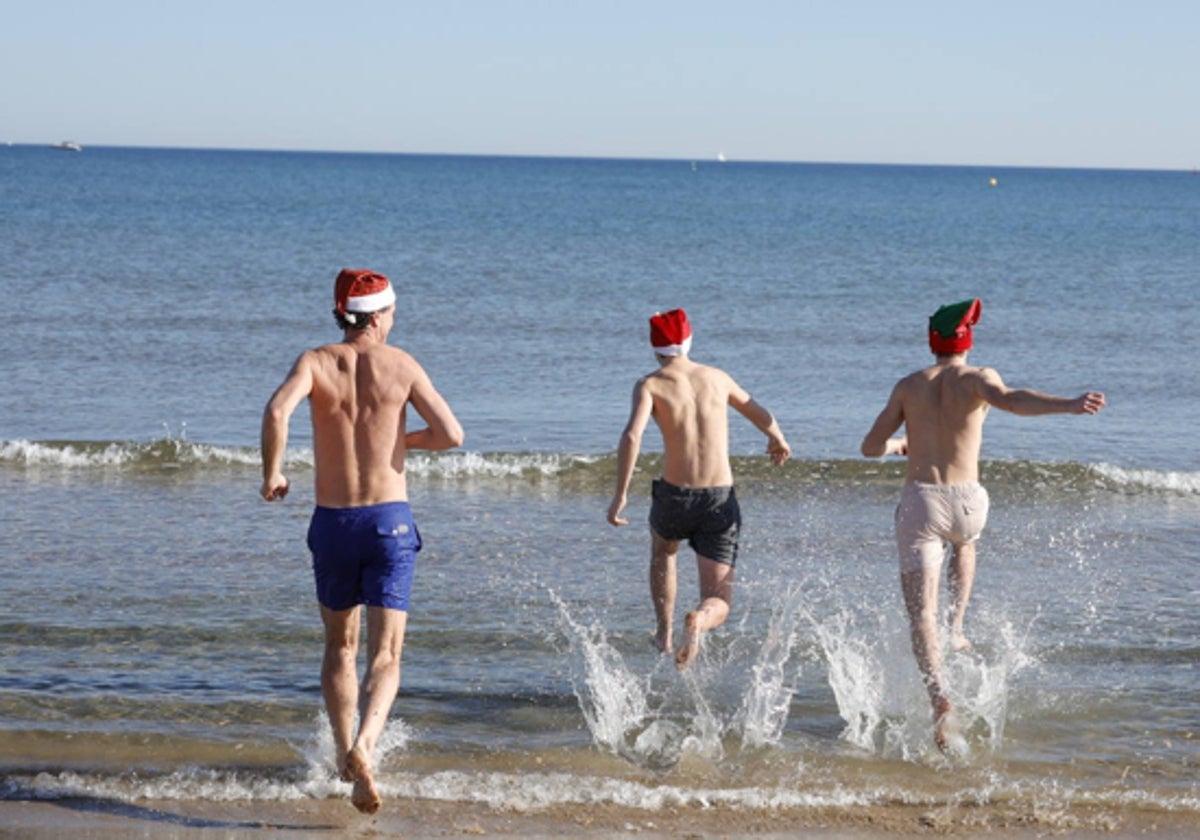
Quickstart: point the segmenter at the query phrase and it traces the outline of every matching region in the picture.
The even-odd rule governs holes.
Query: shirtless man
[[[948,577],[953,605],[950,631],[952,651],[970,648],[962,627],[975,573],[975,543],[986,522],[990,500],[977,478],[983,425],[990,405],[1022,416],[1057,413],[1096,414],[1105,404],[1104,394],[1092,391],[1075,398],[1057,397],[1031,390],[1008,388],[994,369],[968,366],[966,357],[973,343],[972,326],[978,322],[982,306],[977,298],[940,308],[930,319],[929,342],[937,363],[900,379],[861,446],[863,456],[908,455],[907,476],[896,514],[896,534],[899,552],[902,590],[910,620],[913,651],[933,706],[936,742],[944,751],[957,728],[940,674],[941,655],[937,623],[940,571],[947,542],[952,546]],[[891,437],[904,424],[906,436]]]
[[[631,414],[618,445],[617,485],[606,517],[614,527],[629,524],[622,515],[646,424],[653,416],[663,436],[664,453],[662,477],[653,481],[650,518],[651,536],[650,588],[657,621],[655,641],[659,651],[669,652],[673,644],[673,616],[676,597],[676,560],[679,543],[686,538],[697,555],[701,600],[698,608],[685,616],[686,639],[675,654],[676,667],[683,669],[696,658],[702,633],[721,625],[729,613],[741,520],[728,453],[728,407],[734,408],[768,437],[767,453],[774,464],[781,465],[790,457],[790,449],[773,416],[722,370],[694,363],[688,356],[691,344],[691,329],[683,309],[676,309],[650,318],[651,341],[660,369],[640,379],[634,387]]]
[[[421,366],[408,354],[385,343],[395,317],[395,292],[386,277],[368,270],[342,270],[335,283],[335,319],[343,331],[343,341],[304,351],[265,408],[262,424],[263,499],[271,502],[286,497],[290,485],[282,470],[290,417],[304,397],[310,400],[314,444],[316,505],[307,534],[326,639],[320,680],[343,779],[353,784],[352,802],[363,813],[376,813],[382,804],[373,776],[375,750],[399,687],[401,657],[414,564],[422,543],[407,502],[405,456],[408,449],[445,450],[462,444],[464,435],[458,421]],[[367,669],[361,688],[356,674],[362,603],[367,605]],[[406,408],[410,403],[427,427],[406,432]]]

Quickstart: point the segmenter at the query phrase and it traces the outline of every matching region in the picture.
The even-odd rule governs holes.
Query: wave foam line
[[[1102,477],[1120,486],[1145,488],[1191,495],[1200,493],[1200,473],[1192,472],[1166,472],[1151,470],[1122,468],[1102,463],[1093,466],[1093,470]]]
[[[950,795],[904,788],[889,783],[871,784],[858,789],[836,782],[807,785],[796,782],[771,786],[689,787],[566,773],[516,773],[445,770],[427,774],[382,772],[376,779],[386,800],[422,799],[483,804],[500,811],[535,812],[562,805],[617,806],[651,812],[684,807],[762,810],[844,808],[893,803],[930,807],[968,803],[973,806],[1036,803],[1040,809],[1067,809],[1081,805],[1123,808],[1148,808],[1184,814],[1200,811],[1200,800],[1195,793],[1121,789],[1090,790],[1057,784],[1051,788],[1027,781],[992,782],[958,788]],[[117,775],[77,772],[10,774],[0,784],[0,801],[55,800],[84,796],[99,797],[132,803],[140,800],[281,802],[346,796],[350,787],[328,773],[292,774],[268,771],[185,768],[158,777],[132,773]]]

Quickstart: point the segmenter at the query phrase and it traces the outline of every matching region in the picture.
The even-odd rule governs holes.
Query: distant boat
[[[82,152],[82,146],[76,142],[70,141],[63,141],[52,145],[52,148],[62,150],[78,152]]]
[[[724,152],[718,152],[717,157],[716,156],[717,161],[721,163],[725,163],[727,159]]]

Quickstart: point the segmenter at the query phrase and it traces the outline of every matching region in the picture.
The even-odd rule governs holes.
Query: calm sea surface
[[[9,316],[0,337],[0,798],[61,797],[286,799],[337,794],[319,690],[320,631],[303,537],[312,503],[311,439],[304,411],[293,420],[289,467],[295,490],[283,505],[258,500],[257,433],[262,406],[301,349],[338,338],[330,313],[333,276],[345,265],[389,274],[401,295],[392,340],[421,359],[467,429],[462,451],[413,459],[410,488],[423,535],[403,676],[382,759],[383,792],[529,808],[575,802],[801,807],[863,803],[1024,803],[1031,809],[1153,807],[1200,814],[1200,456],[1196,456],[1200,178],[1189,173],[433,157],[90,148],[77,154],[32,147],[0,148],[0,283]],[[950,685],[966,720],[970,754],[950,762],[931,748],[928,708],[908,646],[890,527],[904,465],[859,459],[856,446],[899,376],[926,363],[925,320],[938,305],[974,296],[985,302],[972,361],[996,367],[1009,383],[1067,395],[1103,389],[1110,406],[1097,417],[1018,418],[993,411],[986,430],[984,478],[993,500],[968,627],[976,650],[947,660]],[[733,613],[685,676],[651,652],[645,514],[659,440],[651,431],[625,530],[603,521],[633,381],[653,368],[645,321],[656,309],[687,308],[696,332],[693,357],[725,368],[779,417],[797,458],[779,471],[764,464],[761,435],[735,417],[732,449],[746,523]],[[681,610],[697,593],[690,555],[680,557]]]

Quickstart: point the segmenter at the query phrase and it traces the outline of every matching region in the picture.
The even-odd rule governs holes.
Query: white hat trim
[[[386,289],[379,292],[362,296],[348,298],[346,305],[346,312],[367,313],[372,313],[386,308],[396,302],[396,296],[390,282]]]
[[[692,336],[688,336],[684,341],[679,344],[653,347],[653,352],[657,355],[669,357],[680,356],[689,353],[692,343]]]

